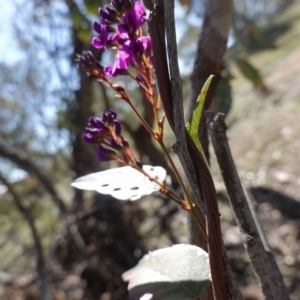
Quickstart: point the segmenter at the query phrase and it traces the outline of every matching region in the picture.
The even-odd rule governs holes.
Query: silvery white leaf
[[[79,189],[96,191],[102,194],[108,194],[120,200],[137,200],[144,196],[151,194],[155,191],[159,191],[160,186],[150,180],[140,172],[129,166],[116,168],[90,174],[76,179],[71,185]],[[143,166],[143,168],[149,175],[160,182],[164,182],[166,175],[166,170],[161,167],[155,167],[147,165]]]

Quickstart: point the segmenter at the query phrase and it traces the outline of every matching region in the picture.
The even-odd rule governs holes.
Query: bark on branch
[[[149,31],[151,38],[153,47],[154,63],[159,91],[168,121],[177,138],[177,142],[175,146],[176,150],[194,194],[202,207],[206,217],[208,246],[213,284],[214,295],[216,299],[229,299],[229,293],[231,299],[242,299],[240,292],[236,294],[232,294],[231,286],[228,286],[229,291],[228,292],[225,280],[224,262],[226,258],[223,259],[224,249],[221,234],[219,215],[214,185],[209,171],[203,159],[191,138],[187,133],[184,126],[183,121],[182,97],[176,98],[174,103],[173,96],[180,95],[181,89],[180,84],[181,80],[179,74],[171,74],[172,78],[172,87],[170,79],[166,53],[165,36],[165,26],[164,5],[166,5],[165,11],[166,15],[172,11],[174,7],[174,1],[167,1],[159,0],[150,12],[149,23]],[[176,59],[176,67],[171,72],[177,72],[178,65],[176,45],[170,43],[176,41],[174,32],[168,34],[168,41],[172,50],[169,52],[170,60]],[[168,24],[170,31],[174,23],[172,25]],[[176,113],[176,119],[173,114]],[[178,126],[177,121],[180,122]]]
[[[281,275],[273,255],[268,246],[266,240],[261,236],[260,232],[262,232],[258,226],[258,222],[255,222],[254,214],[254,210],[251,211],[251,202],[246,196],[233,161],[226,134],[226,126],[223,114],[218,114],[215,118],[213,112],[207,112],[206,115],[208,127],[212,142],[221,172],[229,197],[231,206],[238,226],[242,235],[244,246],[251,260],[254,271],[261,286],[265,299],[277,299],[288,300],[289,297]]]

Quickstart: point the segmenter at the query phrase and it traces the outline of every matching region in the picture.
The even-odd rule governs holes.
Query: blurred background
[[[74,62],[75,54],[90,49],[105,66],[114,58],[109,54],[92,48],[90,42],[93,35],[92,24],[97,19],[97,10],[109,2],[98,0],[17,0],[7,1],[1,0],[0,23],[0,210],[0,298],[4,300],[26,299],[61,300],[110,300],[127,299],[127,288],[120,274],[136,265],[140,258],[149,251],[179,243],[189,243],[189,228],[186,214],[171,201],[160,196],[152,195],[135,202],[120,202],[108,196],[72,189],[70,184],[74,178],[112,167],[96,160],[96,148],[83,142],[82,135],[91,115],[101,116],[103,111],[112,108],[116,110],[124,126],[124,133],[137,155],[144,163],[168,167],[165,158],[160,150],[145,132],[124,103],[116,101],[112,92],[77,68]],[[231,149],[240,175],[254,202],[257,213],[293,300],[300,300],[300,121],[300,2],[291,0],[235,0],[231,30],[221,78],[212,106],[213,111],[226,113]],[[224,238],[233,271],[247,300],[262,299],[231,211],[216,161],[211,150],[211,168],[218,192]],[[176,3],[176,17],[181,71],[184,87],[184,95],[188,95],[190,87],[189,76],[193,68],[196,41],[200,33],[204,7],[202,1],[182,0]],[[137,107],[149,121],[153,122],[147,112],[149,108],[136,86],[126,79],[118,77],[116,82],[125,85]],[[166,132],[165,142],[170,149],[175,140],[170,132]]]

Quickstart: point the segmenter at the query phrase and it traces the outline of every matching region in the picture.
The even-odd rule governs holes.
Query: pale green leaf
[[[189,134],[200,152],[206,162],[206,159],[199,139],[198,132],[199,125],[207,93],[214,75],[210,75],[210,76],[205,83],[197,99],[195,108],[192,114],[188,123],[186,124],[186,128]]]
[[[123,280],[128,281],[129,285],[128,287],[130,299],[147,299],[156,300],[160,299],[169,300],[191,300],[200,299],[203,293],[210,284],[210,269],[208,255],[205,251],[198,247],[192,245],[180,244],[167,248],[154,251],[143,257],[140,261],[137,266],[123,274]]]

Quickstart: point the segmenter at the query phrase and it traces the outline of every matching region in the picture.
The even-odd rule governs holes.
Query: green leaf
[[[210,271],[208,255],[204,250],[196,246],[183,244],[175,245],[174,246],[154,251],[143,257],[140,261],[137,266],[123,274],[123,280],[130,282],[128,287],[130,299],[147,299],[156,300],[160,299],[169,300],[192,300],[199,299],[210,283]]]
[[[212,80],[214,76],[215,75],[210,75],[210,76],[205,83],[197,99],[195,108],[190,118],[189,122],[185,126],[189,134],[200,152],[205,161],[206,161],[205,155],[200,142],[198,134],[198,130],[202,113],[207,93]]]
[[[254,87],[267,94],[270,92],[268,88],[265,84],[264,80],[259,69],[253,66],[247,59],[241,58],[236,58],[235,61],[239,69],[245,77],[253,83]]]

